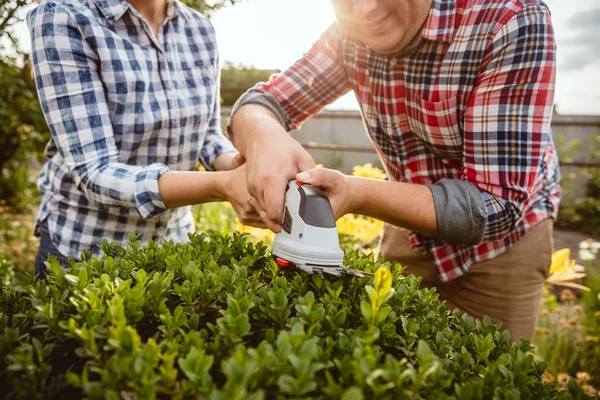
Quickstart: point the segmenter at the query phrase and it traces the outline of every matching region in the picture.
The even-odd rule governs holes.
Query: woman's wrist
[[[216,178],[212,184],[214,192],[218,199],[212,201],[229,201],[231,197],[231,188],[233,180],[233,171],[217,171],[210,174]]]

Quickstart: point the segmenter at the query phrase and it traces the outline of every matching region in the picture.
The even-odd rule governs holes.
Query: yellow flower
[[[388,179],[386,175],[380,168],[373,167],[371,163],[368,163],[362,166],[355,166],[353,169],[353,175],[363,177],[382,180]]]
[[[554,252],[552,255],[552,260],[550,270],[550,274],[558,272],[570,267],[569,261],[570,253],[570,248],[564,248]]]
[[[381,231],[383,228],[383,222],[374,218],[351,214],[348,214],[341,218],[336,222],[339,234],[349,235],[354,236],[366,245],[370,244],[379,236]]]
[[[546,280],[547,283],[557,286],[561,286],[590,291],[590,289],[580,284],[572,282],[586,277],[586,273],[577,272],[577,266],[574,260],[570,260],[570,249],[565,248],[556,251],[552,254],[552,258],[549,277]]]

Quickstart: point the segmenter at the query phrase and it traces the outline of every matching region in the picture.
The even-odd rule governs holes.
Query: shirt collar
[[[176,0],[168,0],[167,9],[167,17],[170,21],[171,20],[179,16],[181,16],[185,17],[185,15],[183,12],[180,2]]]
[[[433,0],[431,9],[421,32],[421,37],[424,39],[448,43],[451,42],[454,34],[454,30],[456,11],[456,4],[457,0]]]
[[[113,24],[117,21],[131,8],[131,4],[125,0],[93,0],[98,8],[111,24]],[[177,0],[169,0],[167,7],[167,18],[170,20],[182,14],[181,6]]]
[[[95,4],[109,22],[113,24],[125,14],[127,10],[131,7],[130,3],[124,0],[94,0]]]

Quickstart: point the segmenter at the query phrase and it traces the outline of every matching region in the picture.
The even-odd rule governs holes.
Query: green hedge
[[[127,248],[104,243],[105,256],[98,260],[84,253],[84,260],[66,271],[52,260],[47,283],[27,275],[15,274],[6,264],[1,265],[0,324],[0,385],[6,398],[90,398],[94,399],[177,398],[246,399],[295,398],[389,399],[416,398],[458,398],[539,399],[568,397],[542,382],[545,364],[535,362],[526,340],[510,345],[508,331],[501,331],[486,318],[483,322],[455,312],[449,313],[434,290],[418,290],[418,278],[402,276],[400,266],[391,267],[395,292],[378,312],[375,329],[370,329],[369,303],[373,290],[373,278],[347,278],[331,281],[296,273],[278,271],[266,246],[249,243],[244,235],[221,236],[213,233],[192,236],[189,244],[153,243],[143,247],[132,238]],[[347,253],[346,264],[374,272],[381,264],[357,253]]]

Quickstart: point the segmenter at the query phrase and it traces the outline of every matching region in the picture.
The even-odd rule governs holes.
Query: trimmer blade
[[[339,267],[331,266],[312,266],[313,272],[314,273],[331,275],[335,277],[341,277],[343,273]]]
[[[342,277],[343,275],[347,275],[362,278],[366,276],[373,276],[374,274],[369,272],[352,269],[344,266],[319,266],[311,265],[312,273],[317,273],[321,275],[326,274],[336,277]],[[308,270],[299,266],[301,270],[307,271]]]
[[[295,269],[311,274],[318,274],[322,276],[327,275],[338,278],[347,275],[362,278],[366,276],[373,276],[374,274],[369,272],[353,269],[343,266],[321,265],[298,263],[292,262],[273,255],[275,262],[283,269]]]
[[[374,274],[369,272],[358,270],[353,269],[346,267],[341,267],[344,271],[345,274],[357,277],[362,278],[366,276],[374,276]]]

